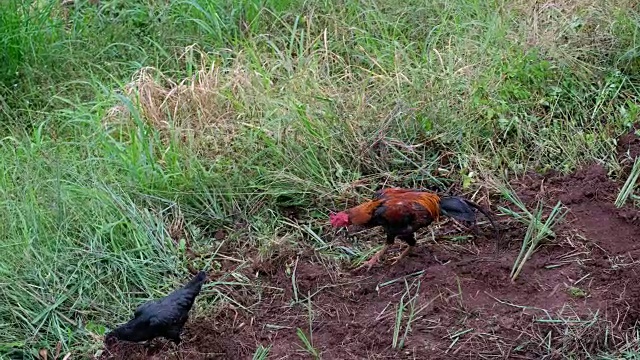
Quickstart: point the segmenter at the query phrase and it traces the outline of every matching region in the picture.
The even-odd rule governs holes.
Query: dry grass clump
[[[259,94],[261,90],[255,74],[246,68],[240,56],[233,60],[232,66],[221,66],[221,60],[189,47],[181,57],[189,65],[196,69],[191,76],[177,81],[154,67],[143,67],[134,74],[131,82],[124,87],[125,103],[130,100],[133,107],[122,103],[110,108],[102,122],[111,126],[128,126],[140,120],[158,131],[164,143],[176,142],[197,149],[206,149],[207,154],[214,156],[222,153],[226,153],[243,126],[251,126],[247,110],[243,105]],[[194,58],[200,58],[199,66],[192,65]]]

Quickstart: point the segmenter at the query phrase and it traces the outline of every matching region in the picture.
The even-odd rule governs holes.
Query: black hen
[[[206,273],[202,270],[186,285],[161,299],[149,301],[141,305],[136,309],[132,320],[108,333],[105,338],[107,344],[112,343],[115,339],[134,342],[141,342],[151,340],[157,337],[164,337],[174,341],[177,345],[181,341],[180,336],[183,328],[188,318],[188,314],[206,279]]]

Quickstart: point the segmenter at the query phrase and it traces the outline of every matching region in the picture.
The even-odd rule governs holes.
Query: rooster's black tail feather
[[[452,196],[443,196],[440,201],[440,211],[441,215],[447,216],[458,220],[470,222],[474,225],[476,224],[476,214],[474,210],[475,208],[488,218],[494,230],[494,236],[498,239],[499,235],[496,226],[488,212],[478,205],[464,198]]]

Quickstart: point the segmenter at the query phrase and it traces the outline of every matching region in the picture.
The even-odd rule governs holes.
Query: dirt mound
[[[549,358],[581,358],[617,347],[640,315],[640,284],[636,259],[640,246],[639,212],[631,208],[618,209],[612,204],[620,186],[609,179],[601,166],[593,165],[568,176],[553,174],[530,176],[514,186],[522,200],[532,208],[540,198],[552,207],[560,199],[570,211],[555,240],[543,245],[527,263],[515,284],[510,282],[509,276],[525,230],[520,223],[501,221],[503,236],[510,240],[510,249],[495,254],[494,239],[479,238],[466,242],[433,240],[429,229],[422,234],[415,252],[393,268],[387,263],[366,273],[356,274],[327,265],[316,256],[291,254],[255,265],[246,275],[263,288],[259,302],[249,310],[223,308],[213,317],[199,317],[189,321],[180,350],[160,340],[147,350],[143,345],[121,344],[103,354],[102,359],[250,359],[258,346],[270,347],[269,358],[308,359],[315,350],[325,359],[406,359]],[[433,231],[444,232],[452,229],[445,225]],[[398,243],[393,252],[398,253],[402,247]],[[304,345],[303,338],[309,339],[310,347]]]

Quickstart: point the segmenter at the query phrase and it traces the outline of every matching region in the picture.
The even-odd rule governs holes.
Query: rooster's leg
[[[392,266],[397,264],[397,263],[411,252],[417,243],[415,239],[415,235],[413,234],[412,234],[400,237],[401,240],[405,241],[408,245],[405,249],[396,259],[392,264]]]
[[[377,252],[374,256],[354,270],[359,270],[362,268],[366,268],[366,271],[370,271],[371,267],[379,262],[381,258],[386,252],[391,245],[393,245],[396,237],[395,233],[387,233],[386,243],[381,250]]]
[[[402,259],[412,251],[414,246],[410,245],[404,249],[404,250],[396,259],[392,264],[392,266],[395,265]]]
[[[379,251],[368,260],[366,261],[361,265],[357,268],[354,270],[359,270],[365,267],[367,271],[371,269],[371,267],[379,262],[381,257],[385,254],[390,245],[389,244],[385,244],[381,250]]]

